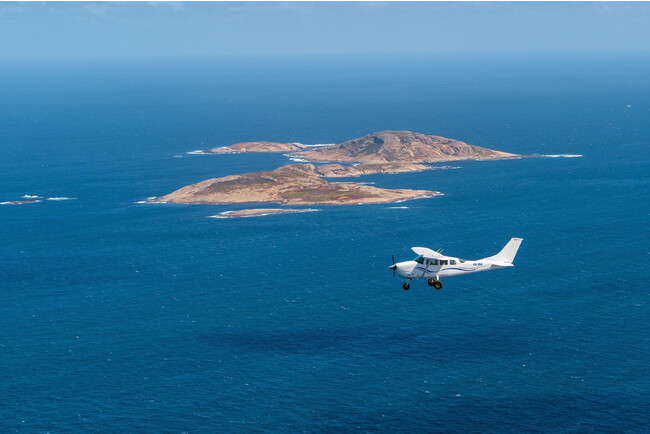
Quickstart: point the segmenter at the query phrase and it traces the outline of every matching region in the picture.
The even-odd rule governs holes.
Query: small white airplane
[[[410,281],[414,278],[423,278],[428,279],[428,284],[438,290],[442,288],[441,277],[448,277],[509,267],[513,267],[513,261],[523,239],[519,238],[512,238],[500,252],[493,256],[478,260],[465,260],[454,257],[445,256],[440,253],[427,248],[419,247],[411,248],[418,256],[413,260],[396,263],[393,255],[393,263],[389,268],[393,270],[393,277],[396,272],[402,277],[408,278],[402,288],[407,291],[410,287]]]

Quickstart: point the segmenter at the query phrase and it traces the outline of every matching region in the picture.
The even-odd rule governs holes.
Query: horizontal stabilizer
[[[490,263],[495,266],[500,267],[513,267],[515,266],[511,263],[502,262],[498,262],[491,260]]]

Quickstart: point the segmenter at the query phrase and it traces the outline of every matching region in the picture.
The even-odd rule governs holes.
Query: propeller
[[[393,278],[395,277],[395,273],[396,267],[394,255],[392,255],[392,265],[388,267],[393,270]]]

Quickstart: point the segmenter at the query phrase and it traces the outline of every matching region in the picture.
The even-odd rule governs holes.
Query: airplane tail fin
[[[498,254],[484,259],[487,261],[490,261],[496,263],[502,264],[507,266],[511,265],[523,240],[522,238],[511,238],[511,239]]]

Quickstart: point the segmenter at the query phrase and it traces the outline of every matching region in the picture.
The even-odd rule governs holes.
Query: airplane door
[[[423,266],[424,266],[421,277],[422,276],[423,278],[427,272],[429,266],[431,262],[430,260],[425,259],[424,262]]]

